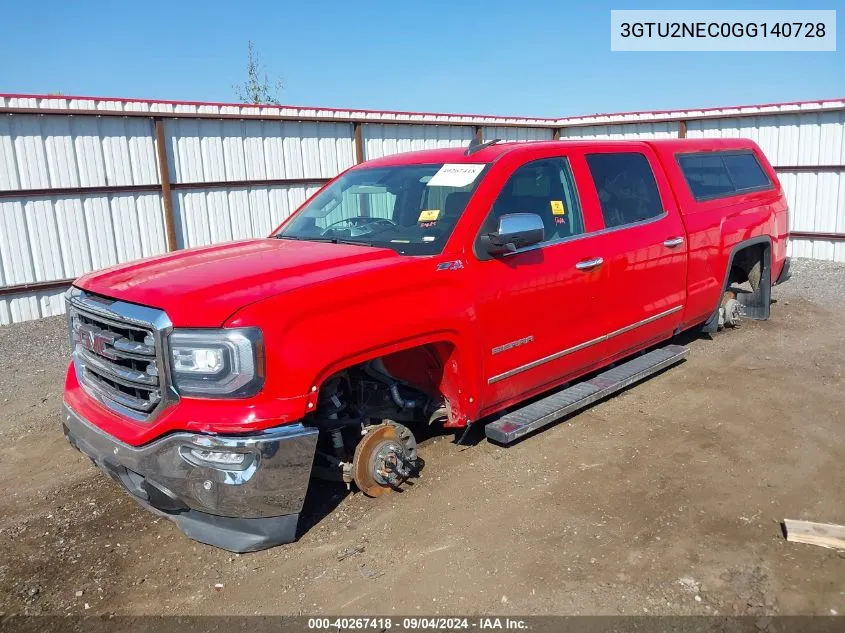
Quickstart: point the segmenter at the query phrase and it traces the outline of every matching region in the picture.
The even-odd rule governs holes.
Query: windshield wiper
[[[376,245],[372,243],[341,238],[336,238],[317,236],[304,236],[282,235],[273,236],[279,239],[288,239],[300,241],[306,241],[326,243],[356,245],[361,246],[376,247]]]
[[[319,238],[318,241],[334,243],[335,244],[343,244],[363,246],[372,247],[376,247],[376,245],[372,243],[341,238]]]

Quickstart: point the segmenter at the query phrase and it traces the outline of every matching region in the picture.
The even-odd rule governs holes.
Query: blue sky
[[[610,8],[778,8],[831,9],[839,2],[637,2],[597,0],[589,3],[534,0],[466,0],[411,2],[404,0],[197,2],[160,0],[97,2],[4,0],[0,28],[0,92],[45,93],[208,101],[235,101],[232,84],[245,79],[247,40],[252,39],[269,74],[284,79],[283,104],[541,116],[558,116],[646,109],[665,109],[845,97],[845,45],[840,37],[836,53],[643,53],[610,51]]]

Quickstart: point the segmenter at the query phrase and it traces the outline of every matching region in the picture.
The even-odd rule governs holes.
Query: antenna
[[[501,139],[495,139],[481,143],[478,143],[474,137],[465,151],[465,156],[469,156],[485,148],[493,145],[501,141]]]

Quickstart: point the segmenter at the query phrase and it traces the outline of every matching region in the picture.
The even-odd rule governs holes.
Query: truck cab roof
[[[498,142],[484,147],[467,155],[467,147],[453,147],[407,152],[368,160],[361,166],[372,167],[423,164],[452,163],[492,163],[503,155],[513,153],[529,154],[551,147],[565,147],[572,148],[599,147],[611,145],[615,147],[630,146],[632,152],[638,147],[650,146],[660,153],[667,154],[734,149],[753,149],[757,145],[750,139],[735,138],[725,139],[718,138],[684,139],[667,138],[667,139],[631,140],[597,139],[570,139],[520,142],[516,141]]]

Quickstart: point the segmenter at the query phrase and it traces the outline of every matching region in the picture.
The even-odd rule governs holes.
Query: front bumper
[[[63,413],[65,434],[70,443],[90,458],[99,467],[120,484],[144,507],[175,522],[182,531],[195,540],[236,552],[253,551],[296,540],[297,523],[307,489],[315,451],[318,431],[299,424],[288,424],[245,436],[223,436],[176,432],[139,447],[132,446],[119,441],[85,420],[65,404]],[[205,461],[197,451],[240,453],[245,456],[240,464],[226,465]]]

